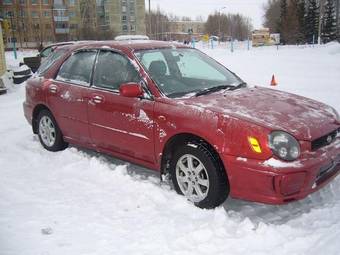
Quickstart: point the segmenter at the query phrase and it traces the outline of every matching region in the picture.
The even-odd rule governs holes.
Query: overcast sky
[[[205,20],[208,15],[216,10],[220,10],[221,8],[226,7],[225,9],[221,10],[221,12],[226,13],[240,13],[251,18],[254,28],[262,27],[263,8],[263,4],[267,2],[267,0],[151,0],[151,8],[156,10],[158,5],[162,10],[168,13],[172,13],[179,16],[188,16],[194,18],[200,15],[202,15]],[[146,7],[148,10],[148,4],[149,0],[145,0],[146,2]]]

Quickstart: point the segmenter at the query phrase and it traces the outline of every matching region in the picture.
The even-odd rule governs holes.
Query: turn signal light
[[[250,146],[253,150],[254,152],[258,153],[262,153],[262,150],[259,143],[257,139],[253,137],[248,137],[248,141],[250,145]]]

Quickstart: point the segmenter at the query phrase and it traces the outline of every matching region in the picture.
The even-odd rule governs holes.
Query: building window
[[[122,7],[122,11],[124,14],[125,12],[126,14],[127,8],[124,4]]]
[[[31,0],[31,2],[34,6],[35,5],[37,4],[37,0]]]
[[[69,17],[75,17],[75,12],[71,11],[69,11]]]
[[[131,25],[130,27],[130,31],[136,31],[136,29],[135,25]]]
[[[50,4],[49,3],[49,0],[43,0],[43,4],[46,5]]]
[[[14,17],[14,13],[12,11],[8,11],[5,13],[5,17],[9,18]]]
[[[128,26],[127,25],[123,25],[122,28],[122,29],[124,32],[128,31]]]
[[[44,11],[44,15],[45,17],[49,17],[49,12],[48,11]]]
[[[127,21],[127,16],[125,15],[122,16],[122,21],[125,22]]]
[[[69,6],[75,6],[75,0],[69,0]]]
[[[25,17],[25,11],[24,10],[20,10],[19,13],[20,17]]]
[[[22,5],[25,5],[25,0],[21,0],[18,2]]]
[[[9,5],[13,3],[13,1],[11,0],[3,0],[3,3],[7,5]]]
[[[78,29],[78,24],[70,24],[70,29]]]
[[[36,11],[32,11],[31,14],[31,15],[33,18],[37,18],[38,17],[38,13]]]
[[[135,16],[130,16],[130,21],[133,22],[135,21]]]

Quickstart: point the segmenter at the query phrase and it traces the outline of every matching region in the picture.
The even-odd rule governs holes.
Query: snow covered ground
[[[62,152],[52,153],[44,150],[24,118],[22,108],[24,97],[24,85],[10,87],[8,94],[0,97],[0,255],[56,255],[95,254],[99,255],[114,254],[182,254],[328,254],[339,254],[340,246],[340,176],[322,190],[301,201],[282,206],[272,206],[230,199],[221,207],[214,210],[202,210],[193,206],[164,184],[160,184],[157,174],[137,166],[112,158],[89,151],[72,147]],[[233,54],[226,49],[203,50],[240,75],[247,83],[268,86],[272,75],[275,74],[280,86],[276,88],[324,101],[340,111],[340,44],[331,44],[326,46],[314,47],[283,47],[278,50],[274,47],[253,49],[249,51],[237,48]],[[9,65],[17,65],[11,54],[7,52],[6,57]],[[20,57],[30,52],[19,53]]]

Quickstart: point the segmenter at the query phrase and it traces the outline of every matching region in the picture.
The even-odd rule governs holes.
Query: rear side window
[[[101,51],[98,56],[98,58],[94,74],[93,81],[94,86],[106,89],[114,90],[118,90],[120,85],[124,83],[135,82],[139,82],[140,78],[139,74],[133,66],[128,59],[120,54],[110,51]]]
[[[74,83],[82,85],[89,86],[90,82],[93,65],[96,57],[97,51],[82,51],[76,53],[72,55],[65,61],[61,67],[57,76],[57,80],[60,80]]]
[[[62,49],[58,49],[50,54],[46,59],[42,61],[42,63],[37,71],[37,72],[39,75],[43,75],[56,61],[60,59],[60,57],[64,54],[66,50]]]

